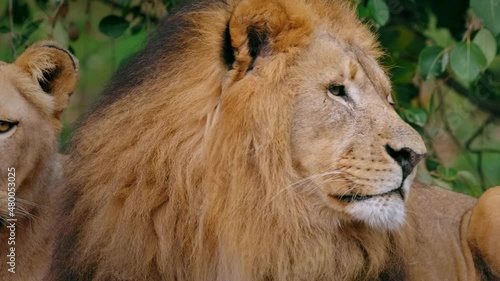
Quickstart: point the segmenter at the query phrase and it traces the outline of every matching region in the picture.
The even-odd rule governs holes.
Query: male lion
[[[80,121],[72,143],[65,201],[61,206],[60,236],[48,280],[184,280],[188,281],[401,280],[451,280],[480,277],[470,252],[461,250],[461,219],[475,203],[475,199],[442,190],[418,185],[410,192],[415,166],[427,151],[419,135],[399,118],[391,105],[391,86],[387,76],[377,63],[381,53],[374,37],[357,19],[346,0],[226,0],[195,5],[165,20],[144,50],[116,75],[93,110]],[[444,259],[438,260],[434,251],[443,253]]]
[[[26,50],[13,64],[0,62],[0,156],[0,280],[38,281],[42,279],[49,267],[54,235],[54,215],[53,197],[62,175],[62,163],[57,151],[57,139],[62,127],[60,120],[61,114],[67,105],[68,100],[76,85],[78,74],[77,61],[69,52],[59,47],[56,43],[45,41],[34,45]]]

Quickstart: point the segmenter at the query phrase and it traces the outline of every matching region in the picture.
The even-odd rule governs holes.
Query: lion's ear
[[[258,58],[265,58],[279,53],[286,52],[295,47],[300,45],[305,44],[312,29],[312,25],[308,19],[306,19],[293,3],[295,1],[271,0],[244,0],[236,6],[230,20],[225,40],[230,43],[231,49],[234,53],[232,66],[237,69],[241,76],[254,68],[258,62]]]
[[[55,104],[54,111],[54,115],[57,119],[68,105],[69,98],[75,89],[78,79],[78,60],[68,51],[55,42],[49,41],[42,41],[29,47],[15,62],[17,66],[35,80],[45,94],[51,95],[54,99]]]

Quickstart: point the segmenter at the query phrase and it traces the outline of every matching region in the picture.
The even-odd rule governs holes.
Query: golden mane
[[[399,235],[357,224],[342,225],[337,218],[298,196],[282,191],[300,180],[291,158],[290,137],[293,96],[285,87],[290,63],[308,43],[314,26],[321,24],[340,41],[357,47],[368,56],[377,59],[381,53],[373,36],[359,21],[347,1],[297,0],[216,1],[195,5],[166,19],[144,49],[114,76],[99,102],[80,122],[73,138],[66,184],[67,193],[62,198],[60,237],[51,273],[46,280],[237,280],[301,280],[358,280],[378,278],[385,270],[398,279],[400,258],[393,249],[405,249],[394,237]],[[238,77],[251,69],[252,59],[249,50],[233,53],[233,47],[245,42],[238,30],[230,31],[227,23],[242,24],[259,18],[256,12],[272,15],[266,31],[272,38],[273,47],[281,52],[261,79],[238,83]],[[261,26],[256,26],[256,34],[262,35]],[[228,76],[232,65],[237,69]]]

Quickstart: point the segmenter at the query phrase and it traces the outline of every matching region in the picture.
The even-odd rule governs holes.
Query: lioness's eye
[[[328,86],[328,94],[333,96],[342,97],[346,97],[347,95],[345,91],[345,87],[342,85],[332,85]]]
[[[8,132],[14,128],[17,124],[17,123],[5,121],[0,120],[0,134],[3,134]]]

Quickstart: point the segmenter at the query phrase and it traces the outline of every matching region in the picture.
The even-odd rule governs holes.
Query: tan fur
[[[485,280],[480,266],[475,264],[471,251],[466,239],[467,228],[471,211],[476,201],[474,198],[436,187],[430,187],[414,182],[407,205],[408,213],[413,214],[406,223],[411,228],[410,232],[415,238],[410,244],[405,254],[406,266],[405,280],[453,281],[457,280],[470,281],[476,281]]]
[[[483,258],[485,264],[491,272],[493,276],[496,276],[500,281],[500,197],[500,187],[496,187],[487,190],[480,198],[472,213],[471,219],[468,228],[467,237],[469,242],[479,258]]]
[[[500,280],[499,267],[500,263],[498,257],[500,251],[498,236],[500,232],[500,220],[498,220],[498,206],[500,206],[500,187],[492,188],[485,192],[479,200],[440,188],[426,186],[415,182],[407,204],[408,212],[415,214],[406,222],[411,229],[409,233],[416,238],[409,245],[405,254],[406,266],[405,280],[434,280],[495,281]]]
[[[348,2],[332,0],[245,0],[199,4],[196,8],[171,17],[159,27],[158,33],[144,50],[116,75],[91,113],[82,119],[73,139],[66,184],[67,192],[61,205],[60,234],[52,268],[46,280],[181,280],[192,281],[399,280],[434,280],[418,278],[422,267],[410,266],[416,262],[434,258],[415,244],[421,233],[444,221],[430,219],[432,211],[422,205],[430,189],[424,187],[409,191],[414,173],[403,179],[401,167],[390,157],[387,146],[396,151],[411,149],[416,159],[425,153],[425,147],[417,133],[400,119],[389,103],[391,90],[389,79],[377,62],[381,53],[373,36],[358,20]],[[475,201],[467,197],[453,214],[446,229],[438,234],[453,236],[453,243],[460,243],[460,220]],[[350,203],[337,199],[343,195],[379,195],[365,201]],[[330,85],[344,85],[349,99],[328,94]],[[452,203],[459,195],[438,190],[435,197]],[[432,245],[432,238],[425,236],[424,246]],[[399,187],[403,190],[401,195],[390,192]],[[466,260],[459,252],[448,252],[461,255],[455,260]]]
[[[0,280],[38,281],[42,278],[49,266],[54,235],[54,216],[53,195],[62,178],[62,161],[57,152],[57,138],[61,129],[60,115],[66,106],[69,96],[74,90],[77,80],[76,60],[66,52],[55,48],[61,48],[54,42],[44,41],[34,45],[26,50],[13,64],[0,63],[0,83],[2,89],[0,93],[0,121],[20,122],[7,133],[0,133],[0,215],[1,222],[0,235],[0,262]],[[15,217],[11,217],[7,207],[7,194],[8,168],[15,168],[16,202]],[[15,273],[8,272],[7,256],[11,247],[15,247]],[[15,218],[15,244],[8,244],[10,231],[6,226],[11,224],[11,218]],[[42,78],[51,88],[50,92],[44,92],[39,83]],[[57,76],[46,76],[55,69],[59,69]]]

